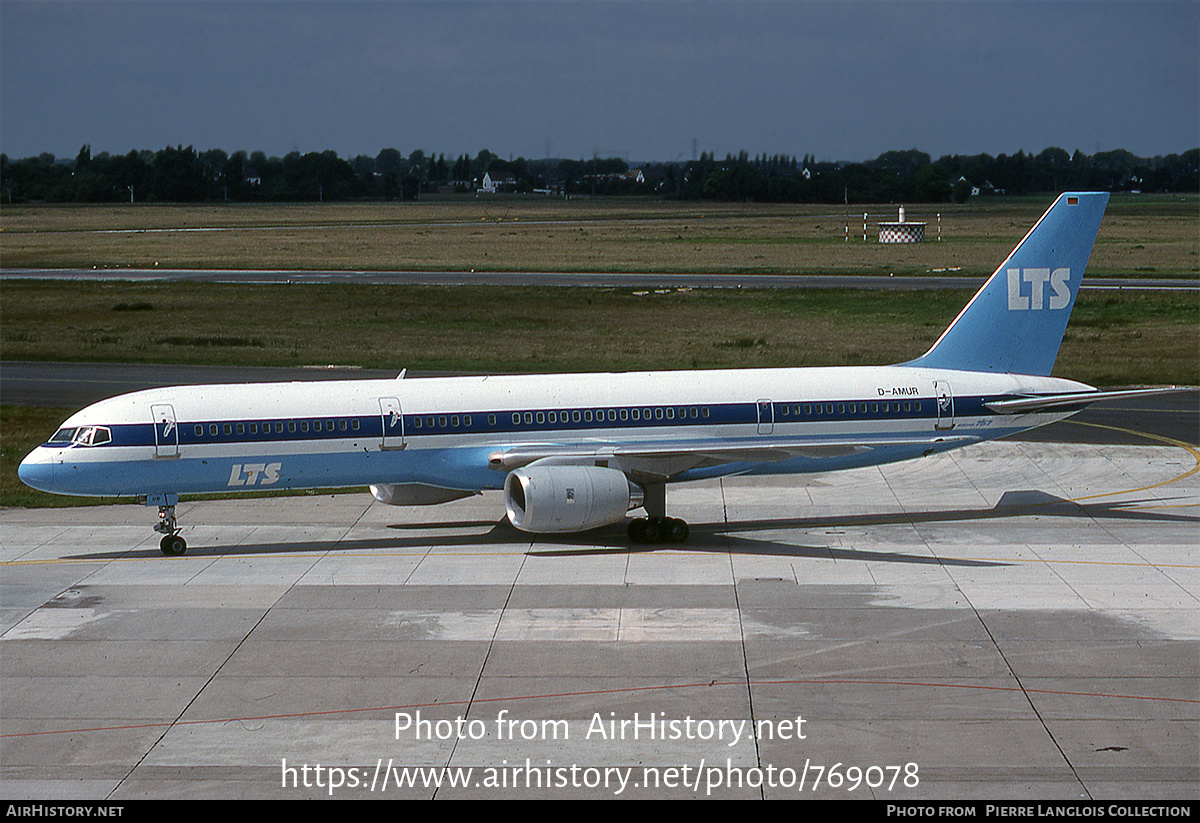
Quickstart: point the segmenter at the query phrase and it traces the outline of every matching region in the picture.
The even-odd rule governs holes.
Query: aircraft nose
[[[17,473],[20,480],[28,486],[40,491],[53,491],[53,481],[55,470],[55,463],[45,449],[39,448],[30,453],[19,465]]]

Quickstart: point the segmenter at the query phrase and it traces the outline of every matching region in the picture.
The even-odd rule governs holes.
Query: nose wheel
[[[163,554],[169,556],[179,556],[185,553],[187,546],[186,541],[181,537],[177,535],[168,535],[163,537],[160,543],[160,549]]]

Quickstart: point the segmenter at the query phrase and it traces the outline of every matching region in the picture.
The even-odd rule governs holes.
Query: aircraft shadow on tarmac
[[[524,547],[530,556],[559,557],[646,553],[661,551],[781,556],[952,566],[1006,566],[1005,562],[944,558],[900,552],[800,544],[771,539],[768,534],[747,535],[743,532],[791,531],[824,528],[911,525],[993,520],[1038,515],[1089,520],[1125,520],[1200,524],[1200,517],[1150,511],[1134,507],[1145,505],[1163,506],[1165,501],[1158,498],[1111,501],[1070,501],[1039,490],[1007,491],[994,507],[905,512],[870,513],[835,516],[758,519],[692,525],[689,540],[685,544],[629,545],[623,526],[610,526],[586,532],[541,536],[518,531],[504,517],[497,522],[479,520],[389,525],[389,529],[415,533],[386,538],[269,543],[250,543],[189,547],[187,557],[234,557],[391,550],[421,552],[432,546],[441,549],[484,545]],[[159,556],[157,545],[148,545],[139,549],[66,555],[65,560],[103,560]],[[539,540],[553,540],[555,548],[538,549]]]

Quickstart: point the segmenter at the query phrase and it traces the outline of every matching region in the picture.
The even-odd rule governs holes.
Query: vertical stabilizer
[[[1108,200],[1107,193],[1065,193],[1060,196],[925,355],[905,365],[984,372],[1049,375],[1056,358]]]

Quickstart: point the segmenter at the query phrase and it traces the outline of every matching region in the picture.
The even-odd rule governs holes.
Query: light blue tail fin
[[[1060,196],[925,355],[905,365],[984,372],[1049,375],[1056,358],[1108,200],[1106,193],[1065,193]]]

